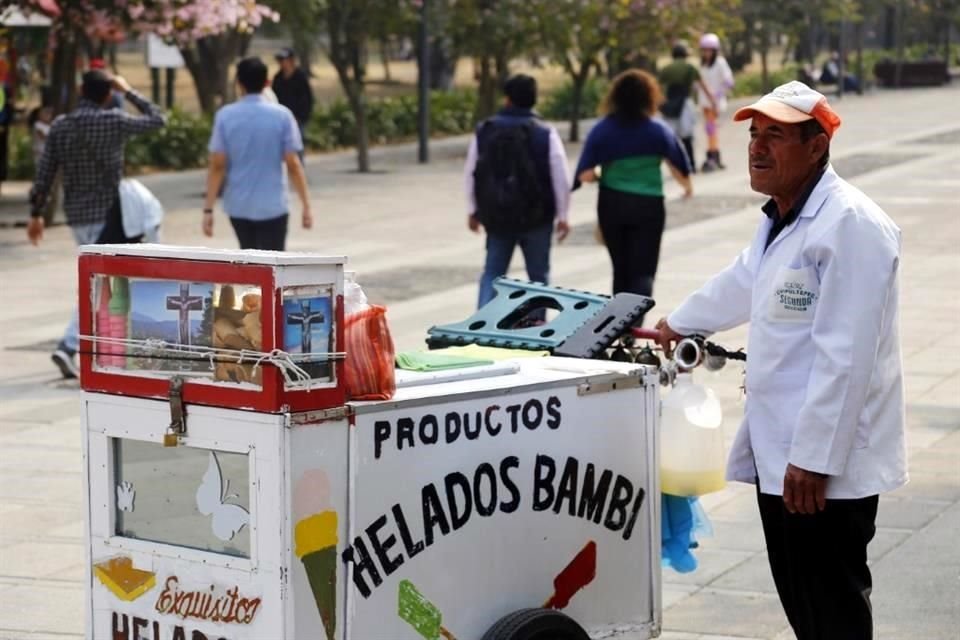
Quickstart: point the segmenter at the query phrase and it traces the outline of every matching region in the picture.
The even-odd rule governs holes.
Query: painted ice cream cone
[[[294,532],[294,552],[303,564],[324,628],[326,640],[334,640],[336,633],[338,542],[338,514],[331,508],[329,479],[324,471],[311,470],[304,473],[297,481],[294,489],[293,506],[297,521]]]
[[[338,519],[336,511],[328,510],[308,517],[298,522],[295,528],[295,554],[302,560],[326,633],[327,640],[334,640],[336,626],[337,546]]]

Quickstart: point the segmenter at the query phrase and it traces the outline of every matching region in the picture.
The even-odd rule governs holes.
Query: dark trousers
[[[662,235],[665,223],[665,210],[663,197],[636,195],[601,187],[598,198],[598,212],[599,224],[613,267],[613,294],[625,292],[648,296],[652,294],[659,256]]]
[[[253,249],[281,251],[285,250],[285,242],[288,226],[288,214],[265,220],[249,220],[230,217],[230,220],[238,238],[241,249]]]
[[[694,145],[692,135],[681,139],[682,143],[690,164],[691,172],[696,174],[696,163],[694,157]]]
[[[519,245],[524,258],[528,277],[531,281],[547,284],[549,280],[550,262],[550,254],[553,226],[552,222],[528,231],[518,232],[487,232],[486,241],[486,255],[483,272],[480,281],[478,301],[478,309],[489,302],[497,295],[492,283],[497,279],[507,273],[516,247]]]
[[[872,579],[867,563],[867,546],[875,534],[878,496],[847,500],[827,500],[825,510],[812,515],[790,514],[784,506],[782,496],[761,494],[758,487],[758,502],[772,574],[784,610],[798,640],[873,640],[873,626],[870,599]]]

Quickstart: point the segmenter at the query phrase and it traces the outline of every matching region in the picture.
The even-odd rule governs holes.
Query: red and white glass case
[[[172,378],[181,378],[184,402],[271,412],[314,410],[340,406],[344,401],[342,378],[343,311],[342,304],[344,258],[284,252],[234,251],[153,245],[98,245],[83,247],[79,261],[81,386],[86,390],[142,397],[168,398]]]

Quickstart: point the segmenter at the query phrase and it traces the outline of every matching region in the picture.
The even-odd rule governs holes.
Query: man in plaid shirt
[[[166,122],[161,110],[134,91],[123,77],[112,77],[102,70],[94,70],[83,74],[82,99],[70,114],[58,117],[52,125],[30,194],[31,218],[27,231],[30,242],[36,246],[43,237],[44,227],[43,210],[52,193],[55,175],[61,170],[64,196],[63,205],[68,224],[78,245],[124,241],[118,189],[123,174],[125,142],[129,137],[162,127]],[[65,378],[77,377],[78,373],[74,358],[78,345],[78,314],[75,310],[74,316],[52,358]],[[112,107],[114,91],[121,92],[143,115],[134,115]]]

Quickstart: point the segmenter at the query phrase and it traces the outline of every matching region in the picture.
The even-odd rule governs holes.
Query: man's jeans
[[[70,227],[77,245],[94,244],[97,242],[105,225],[104,223],[96,223],[92,224],[74,225]],[[79,309],[75,307],[71,321],[67,328],[62,340],[62,345],[72,354],[76,353],[79,347]]]
[[[549,279],[551,242],[553,227],[552,222],[532,230],[515,233],[487,233],[485,266],[480,281],[478,308],[483,306],[496,296],[492,281],[507,273],[515,247],[519,245],[524,257],[528,278],[532,281],[547,284]]]

